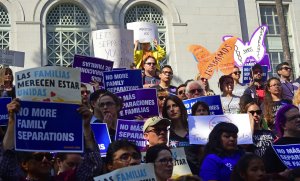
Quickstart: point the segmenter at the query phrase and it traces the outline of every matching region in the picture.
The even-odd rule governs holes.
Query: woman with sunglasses
[[[189,142],[188,127],[188,123],[187,119],[188,119],[187,111],[182,101],[176,96],[170,96],[166,98],[166,99],[163,106],[163,110],[162,114],[164,118],[171,120],[170,132],[169,141],[169,146],[172,147],[184,147],[188,163],[190,167],[193,174],[197,174],[198,168],[199,168],[199,164],[200,156],[199,158],[200,145],[190,145]]]
[[[210,88],[209,83],[207,78],[201,77],[201,76],[200,72],[196,77],[195,80],[199,81],[199,83],[203,86],[204,90],[204,95],[206,96],[210,96],[215,95],[214,91],[211,89]]]
[[[242,96],[247,87],[246,88],[245,84],[240,83],[241,72],[239,68],[240,67],[234,66],[233,72],[230,74],[234,81],[234,87],[233,94],[237,96]]]
[[[221,96],[222,105],[224,114],[232,114],[237,113],[240,111],[239,108],[239,103],[240,97],[233,94],[234,86],[234,81],[232,77],[228,75],[224,75],[220,77],[219,82],[219,86],[222,93]]]
[[[287,104],[291,104],[293,103],[289,100],[285,99],[282,98],[282,88],[281,83],[279,79],[275,77],[273,77],[269,79],[268,80],[265,87],[265,96],[263,102],[262,106],[261,104],[261,109],[263,110],[264,118],[268,124],[269,128],[275,132],[276,132],[275,129],[274,124],[275,126],[275,117],[276,113],[280,108],[282,106]]]
[[[172,175],[173,171],[173,162],[172,153],[171,151],[166,145],[162,144],[158,144],[148,148],[148,149],[146,153],[146,163],[154,163],[154,168],[157,181],[166,181],[170,179]]]
[[[246,112],[242,111],[242,113],[248,113],[252,132],[253,145],[249,145],[248,149],[246,150],[254,153],[259,156],[263,156],[264,155],[267,148],[272,145],[276,137],[275,136],[272,131],[264,129],[263,130],[262,111],[256,102],[250,102],[246,104],[244,109],[242,109]]]

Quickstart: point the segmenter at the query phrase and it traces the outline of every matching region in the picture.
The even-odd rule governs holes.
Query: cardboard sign
[[[131,120],[135,119],[136,116],[141,116],[144,118],[152,117],[154,116],[158,116],[159,114],[157,99],[156,89],[151,88],[149,89],[142,89],[123,92],[116,93],[116,95],[123,99],[123,107],[121,111],[120,110],[120,114],[119,118],[122,119],[127,119]]]
[[[10,103],[12,99],[10,98],[0,98],[0,123],[1,127],[3,125],[7,125],[8,121],[8,111],[6,106]]]
[[[57,66],[48,66],[46,67],[42,67],[29,69],[21,71],[15,73],[15,77],[16,85],[15,84],[16,92],[16,97],[22,100],[33,101],[56,102],[60,102],[80,104],[81,103],[80,84],[80,70],[72,68],[63,67]]]
[[[189,99],[187,100],[183,100],[183,102],[187,110],[188,115],[191,115],[192,113],[192,107],[196,102],[200,101],[204,102],[209,106],[210,114],[211,115],[223,115],[223,111],[221,101],[221,99],[219,95],[214,95],[216,96],[204,96],[196,98]]]
[[[103,72],[104,77],[103,80],[105,89],[113,93],[121,92],[143,88],[142,75],[142,74],[141,70],[121,70],[117,71]]]
[[[300,145],[298,144],[292,144],[290,145],[272,145],[272,146],[278,157],[279,157],[283,164],[287,166],[287,168],[291,169],[295,169],[300,167]]]
[[[114,61],[114,68],[124,67],[129,69],[131,64],[133,63],[133,54],[134,56],[133,49],[134,49],[133,42],[133,32],[132,30],[120,29],[106,29],[102,30],[92,31],[93,43],[95,57],[102,58],[108,60]]]
[[[133,22],[131,23],[127,23],[127,29],[135,31],[134,32],[134,41],[138,40],[141,43],[152,43],[154,39],[158,40],[158,31],[157,26],[155,23],[145,22]]]
[[[251,82],[251,78],[250,75],[252,67],[250,66],[244,66],[243,69],[243,83],[246,84],[250,83]],[[261,66],[263,71],[262,79],[264,82],[267,81],[267,75],[268,77],[267,71],[268,73],[268,67],[266,66]]]
[[[24,67],[24,59],[25,53],[23,52],[8,50],[6,50],[0,49],[0,64],[7,65],[11,66]]]
[[[73,67],[76,68],[78,67],[80,69],[81,75],[81,82],[86,83],[90,83],[91,81],[95,81],[99,82],[100,86],[100,88],[104,88],[102,81],[103,81],[103,72],[106,71],[111,71],[113,66],[113,62],[111,61],[106,60],[98,58],[85,56],[79,55],[75,55],[74,58]]]
[[[185,152],[183,147],[179,148],[175,148],[171,149],[172,153],[173,160],[173,170],[172,179],[175,179],[183,175],[192,175],[192,173],[188,164]]]
[[[52,103],[38,102],[22,101],[20,110],[16,116],[15,131],[15,142],[17,151],[25,151],[48,152],[83,152],[83,122],[81,116],[77,111],[78,105],[74,104]]]
[[[112,172],[103,175],[97,176],[99,177],[94,177],[94,181],[112,181],[110,180],[116,181],[120,180],[125,181],[141,181],[145,180],[150,181],[155,181],[157,180],[155,175],[153,163],[146,163],[148,164],[143,164],[132,166],[126,167],[112,171]]]
[[[99,147],[101,156],[104,157],[106,156],[107,151],[108,147],[111,142],[108,130],[107,125],[106,123],[94,123],[90,125],[94,133],[94,135]]]
[[[138,146],[140,150],[145,150],[147,143],[143,136],[143,129],[144,121],[132,120],[124,120],[118,119],[117,123],[116,136],[115,140],[120,140],[125,139],[134,143]]]
[[[222,115],[200,116],[189,116],[188,118],[189,130],[189,136],[190,144],[197,144],[204,145],[207,143],[209,134],[214,127],[216,125],[221,122],[227,122],[235,124],[238,128],[239,129],[238,136],[238,144],[251,144],[253,143],[252,138],[252,132],[251,132],[249,116],[248,114],[232,114],[228,115]]]

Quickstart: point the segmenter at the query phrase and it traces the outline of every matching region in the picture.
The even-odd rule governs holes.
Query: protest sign
[[[23,52],[8,50],[6,50],[0,49],[0,64],[7,65],[11,66],[24,67],[24,59],[25,53]]]
[[[133,54],[134,56],[133,49],[133,32],[132,30],[120,29],[106,29],[102,30],[92,31],[93,43],[95,57],[102,58],[108,60],[114,61],[114,68],[117,68],[121,67],[130,68],[130,66],[133,62]]]
[[[22,100],[33,101],[56,102],[74,103],[79,104],[81,103],[80,86],[80,70],[72,68],[63,67],[57,66],[48,66],[44,67],[34,68],[16,72],[15,76],[16,86],[16,97]]]
[[[149,43],[153,42],[154,39],[158,40],[158,31],[157,26],[155,23],[145,22],[132,22],[125,25],[128,27],[126,28],[134,31],[134,41],[138,40],[141,43]]]
[[[253,66],[258,63],[259,64],[262,66],[267,66],[267,72],[271,72],[271,66],[270,61],[269,54],[266,53],[263,58],[262,58],[260,62],[256,62],[256,60],[252,57],[247,58],[246,63],[245,62],[244,66]]]
[[[251,132],[249,116],[248,114],[231,114],[227,115],[222,115],[200,116],[189,116],[188,118],[189,130],[189,136],[190,144],[197,144],[204,145],[207,143],[209,134],[214,127],[216,125],[221,122],[227,122],[235,124],[238,128],[239,129],[238,136],[238,144],[251,144],[253,143],[252,138],[252,132]]]
[[[110,180],[117,181],[142,181],[155,181],[157,180],[155,175],[153,163],[149,163],[145,164],[142,164],[133,166],[125,167],[118,169],[106,174],[98,176],[99,177],[94,177],[94,181],[112,181]]]
[[[15,133],[15,140],[16,150],[21,151],[26,151],[49,152],[53,151],[58,152],[83,152],[83,122],[81,116],[77,111],[79,105],[74,104],[54,103],[38,102],[24,101],[20,101],[21,107],[20,111],[16,114]]]
[[[10,103],[12,99],[10,98],[0,98],[0,125],[7,125],[8,121],[8,111],[6,106]]]
[[[186,157],[185,151],[183,147],[179,148],[177,148],[171,149],[174,162],[173,160],[173,170],[172,179],[175,179],[183,175],[192,175],[192,173],[188,164]]]
[[[130,120],[124,120],[118,119],[117,123],[116,136],[115,140],[120,140],[125,139],[134,143],[138,146],[140,150],[145,150],[147,142],[144,138],[143,135],[143,129],[144,121]]]
[[[95,81],[99,82],[100,86],[100,87],[104,88],[102,81],[103,81],[103,71],[111,71],[113,66],[113,63],[114,62],[103,59],[92,57],[85,56],[79,55],[75,55],[74,58],[73,67],[76,68],[78,67],[80,69],[81,75],[81,82],[86,83],[90,83],[91,81]]]
[[[93,130],[96,141],[98,144],[99,150],[100,148],[100,153],[102,157],[105,157],[107,152],[108,147],[111,142],[108,130],[107,125],[106,123],[95,123],[91,124],[92,131]]]
[[[157,98],[156,89],[151,88],[149,89],[142,89],[123,92],[116,93],[116,95],[123,99],[123,107],[121,111],[120,110],[120,114],[119,118],[122,119],[128,119],[130,120],[135,119],[136,116],[141,116],[144,118],[152,117],[154,116],[158,116],[159,114],[158,109]]]
[[[204,96],[196,98],[189,99],[187,100],[183,100],[183,102],[187,110],[188,115],[191,115],[192,111],[192,108],[193,104],[199,101],[205,102],[209,107],[210,113],[210,115],[223,115],[223,111],[221,101],[221,99],[219,95],[214,95],[216,96]]]
[[[286,165],[288,169],[292,169],[299,168],[300,166],[300,144],[281,145],[275,145],[273,144],[272,146],[275,151],[277,155],[280,159],[284,165]]]
[[[250,83],[251,82],[251,78],[250,76],[252,67],[250,66],[243,66],[243,83],[246,84]],[[268,67],[266,66],[261,66],[263,71],[263,73],[262,78],[263,82],[267,81],[267,75],[268,77],[267,71],[268,73]]]
[[[118,70],[120,71],[115,71],[103,72],[103,80],[105,89],[113,93],[121,92],[126,91],[133,90],[141,88],[143,88],[142,75],[142,74],[141,70]]]

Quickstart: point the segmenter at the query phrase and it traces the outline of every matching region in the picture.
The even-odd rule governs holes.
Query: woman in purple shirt
[[[202,162],[200,170],[199,175],[204,181],[230,181],[230,175],[235,165],[240,158],[243,154],[243,152],[237,148],[237,138],[238,128],[234,124],[225,122],[221,122],[215,126],[209,135],[209,140],[205,147],[204,153],[204,157]]]

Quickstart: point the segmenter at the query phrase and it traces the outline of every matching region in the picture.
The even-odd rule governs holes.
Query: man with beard
[[[263,77],[263,70],[260,64],[255,64],[252,68],[250,75],[252,81],[249,86],[245,91],[244,94],[246,94],[251,95],[251,96],[258,104],[259,105],[262,103],[265,95]]]

